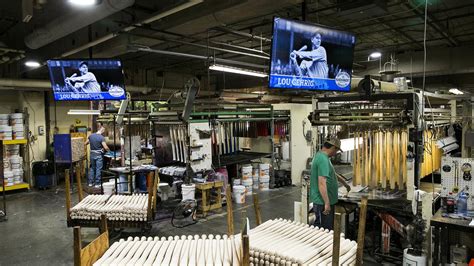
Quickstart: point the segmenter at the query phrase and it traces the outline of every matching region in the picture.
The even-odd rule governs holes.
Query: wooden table
[[[430,220],[430,225],[434,227],[432,232],[434,237],[433,265],[439,265],[441,256],[441,263],[444,264],[448,263],[450,261],[449,232],[451,230],[456,230],[463,233],[474,234],[474,227],[469,226],[470,220],[460,219],[455,219],[447,217],[442,217],[443,211],[440,208]]]
[[[224,185],[224,181],[218,181],[214,182],[198,183],[196,185],[196,191],[201,193],[202,195],[202,203],[201,207],[200,207],[204,216],[206,216],[208,211],[209,211],[222,208],[222,200],[220,191]],[[212,189],[217,189],[218,191],[218,195],[215,203],[211,204],[211,193],[210,193]]]

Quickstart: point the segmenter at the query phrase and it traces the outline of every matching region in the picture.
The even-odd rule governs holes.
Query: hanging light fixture
[[[101,113],[101,111],[99,110],[86,110],[72,109],[70,110],[69,110],[67,114],[70,115],[100,115]]]
[[[265,73],[252,70],[244,69],[229,66],[214,64],[210,66],[209,67],[210,70],[226,72],[231,73],[246,75],[250,76],[261,77],[265,77],[269,76]]]
[[[74,5],[81,6],[91,6],[99,4],[101,2],[98,0],[69,0],[68,2]]]

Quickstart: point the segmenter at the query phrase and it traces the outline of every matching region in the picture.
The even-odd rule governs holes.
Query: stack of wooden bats
[[[173,161],[187,163],[188,157],[188,147],[186,139],[187,137],[187,127],[184,125],[170,125],[169,128],[170,139],[172,146]]]
[[[386,189],[388,188],[393,189],[397,188],[403,191],[407,178],[407,158],[408,136],[408,132],[406,128],[402,129],[374,130],[361,131],[354,134],[355,138],[353,154],[353,185],[357,185],[368,186],[373,189],[379,187]]]
[[[240,131],[238,130],[242,130],[244,122],[219,122],[213,126],[211,137],[212,147],[212,154],[218,154],[223,155],[236,153],[239,149],[239,143],[238,139]]]
[[[240,137],[245,138],[251,138],[266,137],[271,135],[271,121],[227,121],[223,122],[219,122],[213,126],[212,138],[213,154],[218,154],[223,155],[235,153],[240,150],[238,138]],[[289,127],[287,121],[276,121],[274,124],[274,136],[286,136],[289,132]]]
[[[431,130],[426,130],[423,132],[424,146],[424,151],[423,160],[421,168],[421,173],[420,177],[424,177],[432,173],[437,170],[441,168],[441,160],[443,152],[436,144],[437,139],[436,135],[442,134],[442,132],[438,132]]]

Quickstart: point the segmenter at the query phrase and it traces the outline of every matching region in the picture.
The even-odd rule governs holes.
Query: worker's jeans
[[[103,161],[102,152],[100,151],[91,151],[90,154],[90,168],[88,182],[89,185],[100,185],[101,183],[101,172],[103,165]]]
[[[329,214],[325,215],[324,213],[323,215],[324,209],[324,205],[313,204],[313,209],[315,213],[315,219],[314,226],[317,226],[321,228],[321,227],[329,230],[333,230],[334,219],[335,209],[335,205],[330,205],[331,209]]]

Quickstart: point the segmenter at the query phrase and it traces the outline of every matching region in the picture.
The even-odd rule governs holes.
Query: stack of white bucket
[[[259,188],[259,169],[258,164],[254,164],[253,167],[252,172],[253,186],[252,186],[254,190],[258,190]]]
[[[9,124],[9,114],[0,114],[0,139],[7,140],[12,140],[12,128]]]
[[[253,178],[252,165],[245,165],[243,166],[242,167],[242,185],[245,186],[247,195],[250,195],[252,192]]]
[[[10,120],[10,124],[12,127],[12,135],[13,139],[24,139],[24,130],[23,117],[23,113],[13,113],[9,115]]]
[[[7,145],[6,148],[7,159],[8,159],[10,164],[11,174],[13,178],[13,184],[9,181],[9,185],[18,184],[22,183],[23,181],[23,159],[19,154],[20,149],[20,145]],[[4,174],[7,175],[7,173]]]
[[[270,165],[268,164],[259,164],[259,174],[260,172],[259,179],[259,189],[262,190],[269,190],[270,172]]]

